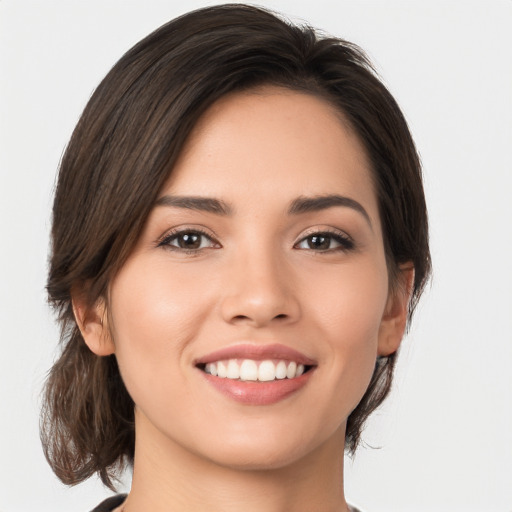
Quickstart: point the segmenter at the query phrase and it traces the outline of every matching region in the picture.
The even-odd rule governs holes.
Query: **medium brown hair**
[[[244,5],[230,4],[196,10],[169,22],[138,43],[121,58],[95,90],[76,127],[61,162],[53,209],[52,244],[48,285],[49,302],[57,312],[61,327],[62,353],[50,371],[45,389],[41,427],[41,434],[46,457],[58,477],[67,484],[75,484],[98,472],[103,482],[112,488],[116,471],[134,458],[134,405],[120,377],[115,356],[98,357],[87,348],[75,321],[71,301],[71,289],[86,289],[88,304],[107,298],[108,285],[135,245],[146,219],[192,128],[207,108],[224,95],[264,85],[274,85],[308,93],[324,99],[337,108],[359,136],[369,156],[377,194],[391,285],[396,282],[399,263],[413,262],[415,275],[409,314],[414,309],[430,271],[427,219],[419,159],[406,122],[397,104],[377,76],[362,50],[347,41],[318,35],[311,27],[294,25],[265,10]],[[378,360],[368,390],[347,422],[346,447],[351,453],[356,449],[365,420],[389,393],[396,354]]]

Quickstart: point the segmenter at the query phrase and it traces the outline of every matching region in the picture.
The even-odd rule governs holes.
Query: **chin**
[[[231,447],[210,455],[210,460],[219,466],[239,471],[262,471],[277,470],[291,465],[299,461],[305,456],[305,452],[296,446],[286,449],[268,446],[264,447],[256,443],[249,447]]]
[[[345,425],[341,425],[332,433],[325,431],[314,432],[307,430],[285,428],[280,431],[269,428],[265,430],[253,431],[247,430],[239,435],[227,433],[223,437],[219,436],[215,442],[201,450],[202,454],[215,464],[224,467],[242,471],[261,471],[278,470],[304,461],[309,457],[324,450],[328,451],[337,450],[343,455]]]

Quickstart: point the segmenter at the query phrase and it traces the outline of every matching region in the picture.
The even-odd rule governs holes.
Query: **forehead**
[[[163,193],[202,195],[220,197],[236,201],[237,197],[246,199],[247,194],[255,197],[286,201],[293,197],[340,193],[365,202],[370,210],[376,210],[376,202],[370,165],[363,145],[342,114],[326,101],[310,94],[274,87],[267,87],[247,92],[232,94],[221,99],[209,108],[196,125],[187,141],[164,189]]]

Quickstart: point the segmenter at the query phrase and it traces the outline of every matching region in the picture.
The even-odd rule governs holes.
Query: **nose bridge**
[[[273,321],[292,321],[296,319],[299,313],[299,304],[293,292],[293,284],[285,256],[282,252],[268,243],[247,244],[244,249],[236,250],[228,271],[228,283],[222,307],[225,321],[244,321],[261,327]]]

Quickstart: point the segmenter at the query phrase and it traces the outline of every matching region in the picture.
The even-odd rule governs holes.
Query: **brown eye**
[[[331,239],[332,237],[324,235],[313,235],[306,239],[308,247],[315,250],[326,250],[330,248],[331,244]]]
[[[296,246],[296,248],[310,250],[318,252],[339,251],[347,251],[354,248],[354,242],[347,236],[337,233],[323,232],[325,233],[314,233],[302,239]]]
[[[181,234],[176,236],[175,240],[178,247],[185,249],[196,249],[200,248],[203,235],[195,233],[187,233]]]
[[[194,251],[200,251],[201,249],[215,247],[217,244],[213,241],[211,237],[206,234],[199,231],[189,230],[172,233],[165,237],[157,246],[163,246],[173,250]]]

